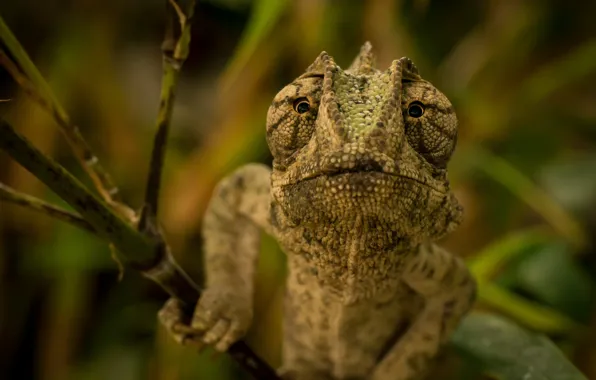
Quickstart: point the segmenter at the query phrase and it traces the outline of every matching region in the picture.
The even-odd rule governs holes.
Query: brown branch
[[[157,119],[157,130],[155,135],[147,183],[145,190],[145,202],[138,226],[139,230],[159,241],[168,249],[164,242],[163,237],[157,223],[157,217],[159,196],[163,166],[168,135],[170,127],[175,96],[175,92],[178,82],[180,70],[188,55],[190,39],[191,25],[194,13],[195,0],[189,0],[185,13],[175,0],[168,0],[165,37],[162,44],[163,72],[159,111]],[[273,380],[280,380],[274,369],[252,351],[250,347],[243,341],[238,341],[228,349],[228,353],[256,379]],[[171,255],[166,255],[164,260],[152,269],[144,272],[146,276],[161,284],[165,288],[172,286],[175,290],[179,285],[170,283],[176,279],[181,280],[176,276],[172,276],[172,269],[176,267],[168,261]],[[185,303],[191,308],[195,304],[197,297],[190,302]],[[177,23],[181,27],[178,34],[174,28]],[[182,297],[183,302],[188,300]],[[174,22],[177,17],[178,23]]]
[[[51,204],[32,196],[20,192],[0,182],[0,200],[10,202],[49,216],[67,223],[87,231],[93,234],[97,235],[97,231],[84,219],[80,215]]]
[[[73,176],[60,165],[45,155],[31,144],[28,140],[19,134],[5,121],[0,118],[0,149],[4,150],[13,158],[44,183],[82,215],[97,232],[99,236],[111,242],[118,250],[124,264],[139,270],[147,277],[156,282],[172,296],[178,298],[190,309],[194,306],[201,295],[201,291],[175,262],[166,244],[161,240],[157,240],[138,231],[112,211],[109,207],[91,193]],[[270,366],[253,352],[249,346],[241,340],[229,347],[228,353],[256,379],[271,380],[281,380]]]
[[[1,55],[2,63],[29,95],[51,113],[58,123],[74,151],[106,202],[128,218],[125,222],[106,205],[92,194],[75,178],[62,167],[39,151],[20,135],[6,122],[0,119],[0,149],[6,150],[11,156],[43,182],[80,213],[96,231],[98,235],[106,239],[118,249],[124,264],[132,266],[160,285],[171,295],[182,301],[191,310],[201,295],[201,291],[175,262],[157,225],[156,218],[162,170],[169,127],[171,120],[175,91],[181,67],[188,54],[190,38],[190,27],[194,10],[195,0],[189,0],[185,15],[174,0],[168,0],[168,15],[177,16],[180,27],[179,37],[175,39],[174,19],[169,16],[165,39],[162,46],[164,67],[160,107],[157,120],[157,127],[146,190],[145,203],[137,231],[128,223],[134,219],[134,213],[126,206],[117,202],[117,189],[105,171],[101,167],[80,134],[78,128],[70,123],[67,115],[53,96],[47,84],[0,17],[0,37],[7,39],[20,55],[19,64],[25,64],[24,75],[6,54]],[[229,348],[228,353],[256,379],[271,380],[280,380],[275,371],[243,341],[238,341]],[[14,54],[14,49],[9,50]]]
[[[89,191],[83,184],[59,164],[34,147],[26,138],[17,133],[9,123],[0,118],[0,149],[4,150],[14,159],[45,184],[79,213],[97,231],[98,235],[114,244],[126,259],[126,263],[137,267],[150,268],[156,261],[156,255],[155,251],[159,249],[158,245],[137,231],[125,220],[100,199]]]
[[[139,230],[151,230],[156,228],[148,224],[156,224],[162,173],[168,136],[171,123],[176,88],[178,83],[180,71],[187,57],[190,40],[190,34],[195,5],[195,0],[189,1],[185,14],[177,3],[173,0],[169,0],[166,13],[166,29],[162,49],[163,74],[158,115],[156,124],[157,128],[154,141],[148,177],[145,189],[145,202],[139,224]],[[174,29],[174,25],[180,25],[180,30],[178,34]],[[179,22],[174,22],[177,17]]]
[[[47,83],[37,69],[25,51],[0,17],[0,37],[5,43],[11,53],[15,56],[23,71],[19,67],[4,51],[0,48],[0,63],[23,89],[25,93],[35,101],[53,117],[81,165],[87,173],[104,200],[129,219],[133,219],[134,212],[121,203],[118,189],[114,184],[110,176],[101,165],[97,157],[93,152],[81,134],[79,128],[71,122],[69,116],[56,99]]]
[[[51,107],[47,100],[43,98],[39,92],[35,88],[29,79],[22,73],[18,67],[6,53],[3,49],[0,48],[0,65],[4,67],[8,73],[12,76],[15,81],[27,95],[44,108],[49,110]]]

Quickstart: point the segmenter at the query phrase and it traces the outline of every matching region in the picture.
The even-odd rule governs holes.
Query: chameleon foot
[[[206,345],[212,346],[218,351],[223,352],[227,350],[229,346],[244,336],[252,321],[252,308],[249,301],[236,292],[218,289],[207,289],[203,293],[197,305],[190,324],[188,324],[184,314],[182,304],[177,300],[172,298],[166,303],[159,313],[159,319],[174,339],[179,343],[200,348]]]
[[[187,319],[184,313],[182,305],[180,301],[174,298],[170,298],[158,313],[158,319],[164,326],[169,334],[177,343],[197,348],[202,349],[204,345],[201,334],[191,328],[186,322]]]

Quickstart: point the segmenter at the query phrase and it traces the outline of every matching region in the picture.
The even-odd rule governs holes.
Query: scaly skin
[[[421,76],[408,58],[397,59],[385,73],[375,69],[371,46],[367,42],[349,69],[342,71],[324,51],[303,75],[280,91],[274,99],[267,116],[267,140],[274,158],[273,169],[251,163],[220,182],[206,214],[204,227],[207,286],[189,326],[184,324],[177,301],[169,301],[159,316],[178,341],[196,345],[211,344],[223,351],[244,334],[252,321],[252,285],[261,228],[276,238],[288,256],[289,273],[286,285],[282,375],[289,379],[350,379],[401,380],[422,378],[431,366],[431,362],[472,303],[475,293],[475,283],[462,261],[431,243],[454,229],[460,222],[462,210],[449,188],[446,167],[456,144],[457,120],[449,100]]]

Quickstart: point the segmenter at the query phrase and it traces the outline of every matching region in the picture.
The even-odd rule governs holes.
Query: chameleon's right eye
[[[304,114],[310,110],[310,104],[309,100],[305,97],[301,97],[301,98],[296,99],[293,104],[293,107],[296,112],[300,114]]]
[[[285,87],[276,95],[267,113],[267,142],[274,159],[274,166],[281,170],[294,162],[298,151],[309,143],[315,130],[322,90],[323,77],[309,77],[298,79]]]

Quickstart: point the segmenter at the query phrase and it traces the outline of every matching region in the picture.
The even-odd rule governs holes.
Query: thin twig
[[[146,191],[146,201],[138,230],[117,215],[103,202],[92,194],[74,177],[61,166],[46,156],[20,135],[5,121],[0,119],[0,147],[43,182],[82,215],[96,231],[98,235],[111,242],[121,254],[123,263],[132,266],[157,283],[172,296],[177,298],[191,309],[201,295],[201,291],[175,262],[156,223],[157,207],[165,149],[172,112],[175,89],[181,67],[188,54],[190,38],[190,26],[193,16],[195,0],[189,0],[187,13],[181,17],[180,7],[173,0],[169,0],[169,6],[176,12],[181,29],[178,39],[174,39],[173,20],[169,19],[163,46],[164,58],[164,72],[157,128]],[[17,67],[15,78],[30,80],[31,93],[35,92],[42,105],[49,110],[61,127],[75,153],[93,180],[105,201],[112,206],[122,206],[121,210],[131,210],[115,201],[118,194],[110,194],[110,189],[115,189],[110,179],[100,166],[76,127],[71,124],[66,113],[54,97],[47,84],[18,42],[0,17],[0,35],[23,70],[23,75]],[[280,380],[275,371],[243,341],[238,341],[229,348],[228,353],[256,379],[271,380]],[[133,219],[129,212],[129,222]]]
[[[150,267],[156,260],[156,251],[160,248],[152,240],[147,238],[131,226],[127,221],[123,219],[101,200],[94,195],[76,178],[60,165],[45,155],[31,144],[28,140],[19,134],[4,120],[0,119],[0,149],[4,150],[14,159],[44,183],[78,212],[97,232],[99,236],[113,243],[124,256],[126,263],[141,267]]]
[[[10,202],[47,215],[51,217],[62,221],[97,235],[97,231],[84,219],[78,214],[54,205],[32,196],[20,192],[0,182],[0,200]]]
[[[177,298],[191,309],[201,295],[201,291],[175,262],[166,244],[161,240],[157,240],[138,231],[115,213],[103,202],[87,190],[83,184],[57,163],[46,156],[12,128],[5,120],[0,119],[0,149],[4,150],[13,158],[50,188],[82,215],[96,231],[98,235],[113,244],[119,252],[122,263],[141,271],[145,276],[156,282],[172,296]],[[228,354],[257,379],[268,380],[280,380],[275,371],[263,360],[243,341],[238,341],[229,348]]]
[[[138,228],[143,231],[151,231],[156,229],[155,227],[158,211],[159,196],[161,185],[161,180],[168,136],[172,117],[176,89],[181,68],[188,55],[190,39],[191,23],[194,15],[195,1],[190,0],[185,15],[177,3],[173,0],[169,0],[168,4],[165,36],[162,44],[163,72],[159,107],[156,125],[157,129],[155,134],[148,178],[145,189],[145,201]],[[175,34],[174,25],[180,25],[180,32]],[[178,23],[174,22],[173,17],[178,17]]]
[[[42,106],[42,108],[51,109],[51,105],[47,103],[47,99],[43,98],[37,89],[33,85],[29,79],[23,74],[17,66],[10,58],[3,49],[0,48],[0,65],[4,67],[8,73],[12,76],[16,83],[21,87],[24,92],[36,102]]]
[[[166,147],[171,121],[176,89],[178,82],[180,70],[188,55],[191,33],[191,25],[194,13],[195,0],[189,0],[185,14],[175,0],[168,0],[168,4],[165,36],[162,44],[163,70],[160,104],[157,120],[157,130],[155,136],[147,183],[145,190],[145,202],[138,226],[139,230],[163,243],[163,237],[157,223],[158,204],[162,173]],[[228,353],[256,379],[271,380],[280,380],[275,370],[253,352],[251,348],[243,341],[238,341],[229,348]],[[156,270],[144,273],[150,278],[163,285],[159,278],[163,276],[170,278],[167,261],[164,266],[156,266]],[[173,19],[174,13],[177,17],[180,28],[179,36],[176,40],[174,27],[175,23]],[[192,305],[194,300],[187,304]]]
[[[23,87],[28,95],[50,113],[56,121],[79,162],[88,174],[98,191],[106,202],[117,209],[119,213],[130,219],[134,218],[134,212],[121,203],[118,189],[114,184],[110,176],[101,165],[98,159],[82,136],[78,127],[72,123],[67,113],[55,96],[50,87],[17,39],[0,16],[0,38],[4,43],[10,53],[14,57],[16,64],[6,54],[2,52],[2,64],[19,84],[24,83],[26,78],[27,85]]]

